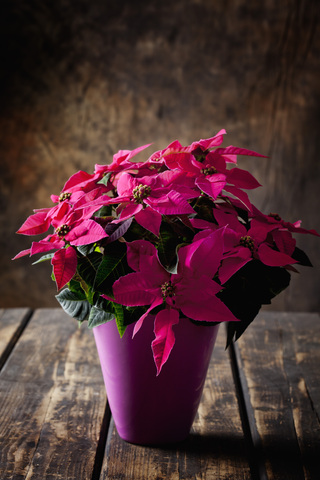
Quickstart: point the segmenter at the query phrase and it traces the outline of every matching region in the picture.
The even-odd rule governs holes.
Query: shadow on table
[[[209,454],[211,455],[215,452],[219,452],[220,455],[230,455],[230,451],[237,456],[245,454],[246,445],[242,437],[238,436],[225,434],[226,435],[216,434],[201,434],[191,433],[185,441],[175,444],[175,449],[182,453],[196,453],[200,452],[203,454]],[[161,448],[170,448],[170,446],[168,445]]]
[[[220,458],[227,458],[232,462],[236,462],[245,458],[249,463],[250,467],[253,472],[261,472],[256,476],[259,477],[264,470],[268,459],[271,469],[283,478],[288,479],[304,479],[304,468],[312,478],[319,478],[319,469],[320,447],[315,445],[310,447],[302,454],[297,443],[295,440],[281,441],[277,439],[270,440],[269,444],[262,449],[261,443],[255,446],[245,441],[242,436],[236,436],[233,434],[201,434],[191,433],[185,441],[178,443],[169,445],[164,445],[158,448],[165,451],[175,451],[190,457],[199,455],[203,458],[216,456]]]

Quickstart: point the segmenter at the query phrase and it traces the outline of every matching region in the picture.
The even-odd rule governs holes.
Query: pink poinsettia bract
[[[51,206],[34,210],[18,230],[19,235],[41,236],[14,258],[43,254],[37,262],[49,260],[58,291],[57,299],[64,310],[81,323],[87,321],[90,328],[115,319],[121,336],[129,324],[134,323],[134,336],[141,334],[140,330],[144,322],[154,322],[154,336],[151,347],[158,375],[169,359],[175,343],[175,326],[180,322],[193,322],[200,327],[223,322],[227,324],[227,344],[239,337],[255,317],[260,308],[289,285],[291,272],[296,272],[299,265],[311,266],[308,256],[297,246],[295,234],[319,235],[315,230],[302,228],[301,221],[291,222],[283,220],[278,214],[263,214],[249,199],[249,192],[261,186],[257,179],[248,171],[238,167],[238,156],[248,156],[255,162],[267,157],[252,150],[233,146],[222,147],[226,132],[223,128],[214,136],[196,141],[184,146],[177,140],[147,156],[144,151],[152,144],[147,144],[132,150],[119,150],[106,165],[96,164],[92,174],[79,170],[67,180],[59,194],[51,194]],[[137,155],[145,155],[145,160],[136,160]]]

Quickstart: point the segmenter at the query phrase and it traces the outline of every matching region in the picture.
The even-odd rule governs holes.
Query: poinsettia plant
[[[96,166],[93,174],[80,171],[71,176],[59,194],[50,196],[54,206],[37,210],[26,220],[17,233],[28,235],[42,234],[51,229],[51,233],[40,240],[33,242],[30,249],[20,252],[15,258],[27,255],[44,254],[36,263],[50,259],[53,269],[52,276],[58,288],[57,299],[65,311],[81,323],[88,320],[88,327],[94,327],[115,319],[121,337],[129,324],[135,323],[133,336],[137,334],[144,321],[154,321],[153,357],[159,374],[175,343],[174,325],[188,319],[202,327],[228,321],[227,345],[239,338],[263,305],[270,303],[272,298],[289,285],[291,272],[295,272],[297,264],[311,266],[308,256],[297,246],[292,234],[299,233],[318,235],[317,231],[300,228],[301,222],[289,223],[272,213],[265,215],[251,203],[245,190],[256,189],[260,184],[249,172],[236,166],[238,155],[264,157],[256,152],[232,146],[221,147],[225,130],[212,137],[184,147],[176,140],[163,150],[155,152],[144,161],[135,162],[132,158],[150,145],[145,145],[132,151],[122,150],[115,154],[111,164]]]

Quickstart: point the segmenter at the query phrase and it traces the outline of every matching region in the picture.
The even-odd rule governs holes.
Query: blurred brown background
[[[0,5],[0,156],[1,168],[0,251],[0,306],[57,306],[55,284],[50,280],[50,264],[31,265],[32,259],[10,260],[19,251],[30,246],[30,238],[14,234],[34,208],[50,206],[50,194],[59,192],[69,175],[81,168],[92,173],[95,163],[107,163],[119,149],[129,149],[154,141],[154,149],[163,148],[176,137],[184,144],[213,135],[223,127],[228,133],[225,143],[250,148],[269,155],[269,159],[241,159],[240,167],[248,168],[264,186],[249,197],[266,213],[277,212],[289,222],[302,218],[304,227],[320,229],[319,213],[320,165],[318,158],[320,150],[320,39],[319,24],[320,2],[316,0],[265,0],[259,1],[237,0],[161,0],[156,1],[58,0],[47,2],[40,0],[1,0]],[[315,269],[301,268],[302,275],[293,275],[292,286],[275,301],[273,308],[295,310],[319,310],[320,263],[319,259],[320,239],[299,235],[298,246],[307,250]]]

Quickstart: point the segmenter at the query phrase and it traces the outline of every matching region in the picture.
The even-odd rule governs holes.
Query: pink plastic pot
[[[128,326],[124,335],[121,339],[114,320],[93,329],[110,407],[117,430],[121,438],[131,443],[146,445],[164,444],[183,440],[188,436],[199,405],[210,359],[218,331],[218,326],[197,326],[187,319],[181,319],[178,325],[174,326],[176,342],[168,360],[157,378],[150,342],[154,339],[153,326],[154,317],[148,316],[141,328],[132,340],[133,325]]]

